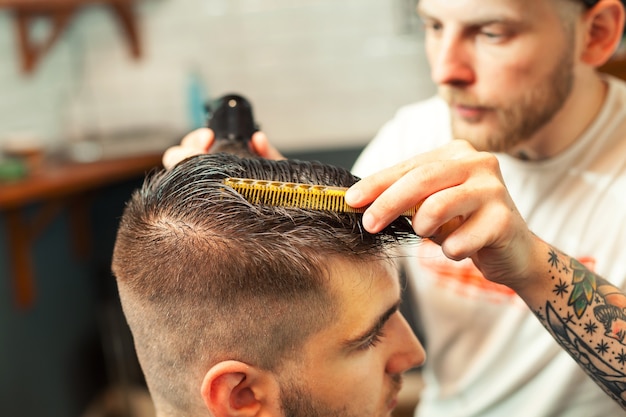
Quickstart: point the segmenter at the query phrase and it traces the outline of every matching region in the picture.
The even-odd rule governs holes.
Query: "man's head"
[[[426,47],[433,79],[439,87],[440,95],[450,104],[453,133],[456,138],[469,140],[477,149],[517,153],[528,152],[530,157],[546,157],[567,144],[571,136],[577,136],[597,110],[605,89],[594,70],[610,58],[621,38],[624,15],[623,7],[619,0],[584,1],[580,0],[420,0],[418,10],[426,29]]]
[[[152,177],[133,196],[124,213],[115,246],[113,265],[123,306],[135,340],[136,349],[152,395],[160,416],[226,416],[235,411],[244,416],[263,408],[279,416],[384,416],[393,404],[400,374],[423,361],[423,350],[397,310],[400,293],[398,279],[391,265],[388,250],[402,241],[415,239],[408,222],[399,219],[382,233],[373,235],[362,230],[359,215],[254,206],[221,182],[224,177],[242,177],[343,186],[352,185],[357,179],[342,169],[316,163],[239,158],[225,154],[197,156]]]

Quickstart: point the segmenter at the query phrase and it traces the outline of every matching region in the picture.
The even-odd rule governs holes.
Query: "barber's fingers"
[[[455,140],[448,144],[429,152],[416,155],[406,160],[388,168],[382,170],[361,180],[351,187],[346,196],[346,201],[350,206],[357,207],[363,207],[371,203],[386,190],[388,189],[401,178],[410,172],[416,169],[421,169],[428,173],[430,163],[436,164],[447,160],[457,160],[476,152],[472,146],[465,141]],[[428,175],[435,179],[439,178],[439,173],[435,171]],[[418,190],[412,190],[411,193],[420,191]]]
[[[208,149],[212,146],[214,139],[214,134],[212,130],[207,128],[201,128],[193,131],[186,135],[181,141],[180,145],[172,146],[166,150],[163,156],[162,161],[165,168],[170,169],[183,160],[192,156],[208,152]]]
[[[491,251],[493,255],[499,252],[497,260],[507,256],[510,251],[506,249],[518,234],[515,230],[519,227],[523,227],[524,223],[515,212],[500,205],[490,205],[474,211],[466,218],[457,217],[450,222],[453,226],[446,231],[440,232],[431,239],[441,245],[443,253],[450,259],[459,260],[474,256],[478,253],[483,254],[483,259],[476,259],[477,262],[488,261],[489,255],[484,251]]]
[[[385,178],[382,183],[385,188],[377,190],[375,198],[364,213],[363,224],[366,229],[373,233],[380,231],[404,212],[420,205],[419,211],[421,223],[415,233],[424,236],[432,236],[440,226],[453,218],[466,213],[459,210],[460,205],[458,198],[463,195],[459,189],[454,192],[441,193],[463,184],[467,179],[466,168],[461,160],[447,160],[435,162],[425,163],[406,171],[404,167],[400,167],[396,174],[392,174],[392,178],[396,178],[389,186]]]
[[[479,212],[488,212],[498,207],[503,207],[505,211],[514,210],[514,205],[502,178],[496,157],[491,154],[477,152],[460,159],[430,163],[422,169],[417,168],[410,172],[418,177],[413,183],[415,187],[420,187],[427,194],[419,210],[419,216],[415,216],[413,220],[413,226],[418,234],[425,236],[432,236],[442,232],[437,230],[443,224],[454,218],[464,221],[475,216]],[[487,223],[485,227],[490,228]]]
[[[381,230],[402,213],[421,203],[430,196],[442,190],[463,184],[472,173],[476,166],[480,164],[479,155],[470,145],[462,141],[455,141],[447,145],[427,153],[417,155],[410,159],[365,178],[350,188],[346,196],[346,203],[355,207],[363,207],[371,204],[364,214],[363,223],[366,230],[375,233]]]
[[[469,179],[463,184],[442,190],[428,197],[422,205],[418,214],[413,218],[412,225],[417,234],[430,237],[433,241],[441,245],[444,253],[449,259],[460,260],[472,256],[485,248],[495,249],[507,246],[519,231],[527,229],[502,182],[497,177],[479,176]]]
[[[263,158],[270,159],[279,160],[286,159],[276,148],[272,146],[264,132],[258,131],[253,134],[251,140],[251,144],[253,149],[256,154]]]
[[[180,146],[174,146],[167,149],[163,155],[162,160],[163,165],[166,169],[170,169],[180,162],[189,157],[202,153],[203,152],[198,152],[191,149]]]
[[[165,168],[170,169],[178,163],[187,158],[199,154],[208,153],[214,142],[214,133],[211,129],[205,128],[200,128],[189,133],[182,139],[180,145],[173,146],[167,149],[163,156],[162,161]],[[269,159],[285,159],[283,155],[274,147],[270,143],[266,135],[262,132],[255,132],[252,137],[251,142],[253,152],[261,157]]]
[[[183,138],[181,142],[181,146],[200,151],[205,152],[212,146],[214,139],[214,133],[212,129],[206,128],[199,128],[189,133]]]

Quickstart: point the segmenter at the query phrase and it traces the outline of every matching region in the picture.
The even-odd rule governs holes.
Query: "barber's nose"
[[[464,40],[451,36],[446,38],[444,37],[432,42],[429,46],[429,56],[431,67],[431,76],[434,82],[438,85],[446,85],[461,86],[471,84],[474,80],[475,74],[472,66],[470,46],[472,45],[467,45]]]
[[[388,361],[386,368],[386,372],[390,374],[400,374],[412,368],[422,365],[426,357],[425,352],[421,344],[413,332],[406,320],[398,311],[390,320],[393,327],[392,331],[395,337],[395,341],[393,347],[394,351]]]

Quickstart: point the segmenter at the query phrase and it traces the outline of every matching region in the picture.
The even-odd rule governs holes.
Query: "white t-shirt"
[[[423,370],[426,386],[416,413],[421,417],[592,417],[625,415],[620,406],[602,391],[558,345],[520,298],[506,287],[491,283],[483,278],[470,260],[454,262],[445,258],[438,246],[428,241],[412,248],[407,267],[428,355]],[[533,232],[555,247],[574,257],[617,286],[626,288],[626,83],[608,76],[609,89],[607,99],[596,120],[575,143],[555,158],[538,162],[521,161],[503,154],[497,155],[507,187],[519,210]],[[417,154],[440,146],[451,140],[448,107],[441,99],[432,99],[402,108],[381,130],[360,156],[353,170],[356,175],[365,176]],[[618,356],[626,353],[626,345],[608,338],[611,342],[611,350],[602,356],[607,361],[619,361]],[[585,326],[574,318],[571,324]]]

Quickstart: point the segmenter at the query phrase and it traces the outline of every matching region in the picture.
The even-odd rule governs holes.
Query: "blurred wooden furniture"
[[[605,64],[605,65],[600,68],[600,71],[613,75],[626,81],[626,56],[621,56],[612,59]]]
[[[125,33],[133,56],[139,59],[141,52],[136,18],[133,8],[133,0],[0,0],[0,7],[12,11],[15,19],[18,45],[22,61],[22,70],[26,73],[31,73],[44,54],[49,51],[55,42],[60,36],[80,7],[90,4],[103,4],[111,8]],[[39,18],[48,19],[51,23],[51,29],[47,38],[38,44],[31,37],[31,27],[34,21]]]
[[[6,222],[15,301],[18,308],[27,309],[33,305],[36,295],[34,271],[31,255],[31,246],[36,238],[54,218],[63,207],[68,207],[70,215],[70,229],[74,248],[78,255],[86,255],[89,251],[91,241],[88,214],[90,192],[104,186],[143,176],[147,172],[161,164],[162,151],[146,154],[102,160],[90,163],[64,163],[45,167],[23,179],[8,183],[0,183],[0,211],[4,216]],[[38,210],[32,219],[27,219],[24,208],[32,205]]]

